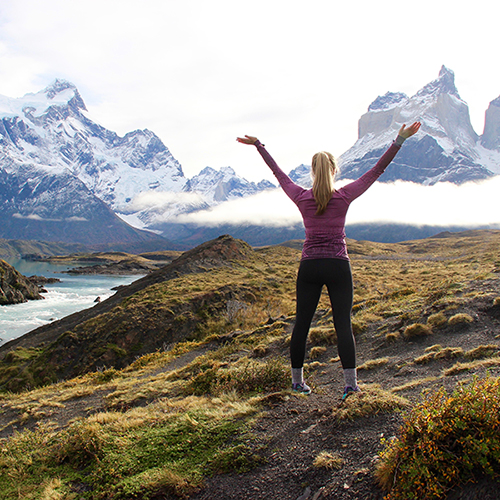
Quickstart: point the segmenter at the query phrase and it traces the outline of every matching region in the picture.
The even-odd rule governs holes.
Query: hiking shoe
[[[357,385],[355,388],[350,387],[352,386],[347,386],[346,388],[345,386],[344,392],[342,397],[342,401],[345,401],[347,398],[348,397],[355,392],[361,392],[361,391]]]
[[[300,383],[293,383],[292,386],[292,391],[298,393],[302,394],[307,395],[311,394],[311,388],[304,382]]]

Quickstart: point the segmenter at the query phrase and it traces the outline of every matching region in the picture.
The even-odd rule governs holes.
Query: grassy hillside
[[[341,405],[342,376],[327,296],[323,296],[310,333],[306,372],[314,391],[311,397],[295,396],[289,392],[288,346],[294,319],[294,283],[300,252],[295,248],[273,247],[253,250],[243,242],[225,236],[185,253],[171,264],[128,286],[103,303],[0,348],[0,379],[4,392],[0,399],[0,498],[94,499],[171,498],[213,499],[278,498],[381,499],[390,490],[390,498],[489,498],[498,491],[500,422],[498,416],[500,356],[500,231],[478,231],[394,244],[349,241],[355,284],[354,326],[359,354],[359,370],[362,392]]]

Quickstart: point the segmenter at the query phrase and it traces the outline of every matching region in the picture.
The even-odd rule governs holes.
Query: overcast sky
[[[357,121],[376,97],[389,91],[401,91],[411,95],[437,76],[442,63],[454,71],[460,96],[468,103],[475,132],[481,133],[488,103],[500,95],[500,66],[497,61],[499,6],[489,0],[470,2],[423,0],[416,2],[359,0],[355,2],[274,0],[243,2],[224,0],[1,0],[0,7],[0,94],[15,97],[41,90],[57,78],[68,79],[78,87],[93,119],[122,135],[136,128],[148,128],[158,135],[182,165],[186,176],[193,176],[205,167],[231,166],[248,180],[272,179],[266,167],[254,152],[234,141],[237,135],[247,134],[259,136],[286,171],[309,161],[317,150],[328,150],[338,157],[357,140]]]

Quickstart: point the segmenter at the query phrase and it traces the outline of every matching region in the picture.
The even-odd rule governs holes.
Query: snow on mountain
[[[500,152],[495,141],[495,133],[500,123],[500,114],[494,100],[490,107],[489,129],[485,130],[484,141],[479,137],[472,127],[467,104],[461,99],[454,83],[454,73],[443,65],[437,79],[426,85],[413,96],[409,97],[401,93],[388,93],[384,96],[378,97],[369,107],[368,112],[359,119],[358,141],[339,158],[341,178],[357,178],[369,169],[391,143],[403,123],[409,124],[417,120],[423,123],[418,135],[409,139],[381,180],[388,181],[399,179],[426,184],[433,184],[440,181],[459,183],[487,178],[500,171]]]
[[[76,87],[67,81],[56,80],[53,84],[37,94],[29,94],[19,99],[10,99],[3,96],[0,100],[0,115],[3,127],[1,127],[3,152],[20,163],[31,163],[56,173],[66,169],[81,180],[95,195],[108,204],[115,210],[122,210],[133,197],[144,190],[153,189],[180,191],[186,182],[180,165],[156,135],[148,130],[137,130],[122,137],[96,124],[88,118],[85,105]]]
[[[185,188],[186,191],[200,193],[209,204],[219,203],[227,200],[254,194],[262,190],[275,187],[271,182],[264,180],[256,184],[238,176],[231,167],[224,167],[217,171],[209,167],[205,167],[200,173],[189,180]]]
[[[208,167],[192,179],[186,179],[179,163],[156,135],[148,130],[135,130],[121,137],[90,120],[84,101],[75,86],[65,80],[56,80],[44,90],[18,98],[0,97],[0,172],[16,179],[4,178],[5,183],[34,186],[42,176],[73,179],[73,197],[65,202],[75,205],[77,199],[82,212],[87,203],[82,200],[94,196],[136,227],[153,227],[156,221],[165,220],[175,215],[211,206],[236,197],[246,196],[274,186],[266,180],[256,184],[239,177],[229,166],[218,171]],[[66,213],[68,208],[61,205],[64,196],[57,196],[51,191],[41,192],[36,188],[30,192],[31,201],[29,206],[14,196],[17,213],[22,217],[33,217],[34,211],[42,213],[58,210]],[[25,178],[27,165],[31,173]],[[55,184],[62,185],[58,180]]]
[[[301,165],[292,170],[289,174],[290,179],[302,187],[306,189],[312,188],[311,167],[307,165],[301,164]]]

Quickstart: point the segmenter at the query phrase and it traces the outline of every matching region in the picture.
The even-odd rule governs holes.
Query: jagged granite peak
[[[440,70],[438,78],[423,87],[417,94],[419,96],[424,96],[430,94],[434,94],[443,93],[447,94],[452,95],[460,99],[458,91],[455,85],[455,77],[454,72],[450,69],[443,65]]]
[[[478,145],[478,137],[471,124],[468,106],[460,97],[455,86],[453,71],[443,66],[438,78],[426,85],[409,99],[393,93],[389,93],[375,100],[376,106],[370,105],[368,112],[361,116],[358,124],[359,138],[355,145],[339,158],[341,177],[348,178],[357,178],[369,169],[394,139],[402,124],[409,124],[417,120],[423,123],[418,135],[408,140],[404,147],[386,173],[381,177],[381,181],[389,181],[398,179],[427,184],[443,181],[458,183],[486,178],[500,171],[499,159],[484,153]],[[486,144],[491,147],[498,143],[494,142],[497,106],[493,106],[488,122],[490,131],[484,138]]]
[[[388,92],[383,96],[379,96],[369,105],[368,111],[373,111],[392,108],[400,103],[404,100],[408,100],[408,96],[404,93],[398,92]]]
[[[121,137],[92,121],[87,115],[85,105],[76,87],[70,82],[58,79],[45,89],[35,94],[28,94],[18,99],[0,98],[0,144],[2,152],[19,164],[33,164],[57,174],[67,170],[84,183],[91,192],[116,210],[125,212],[128,203],[141,192],[153,189],[181,191],[186,181],[181,166],[158,137],[149,130],[135,130]]]
[[[481,137],[481,145],[490,150],[495,150],[500,151],[500,97],[499,97],[490,102],[489,106],[485,113],[485,122],[483,134]]]

